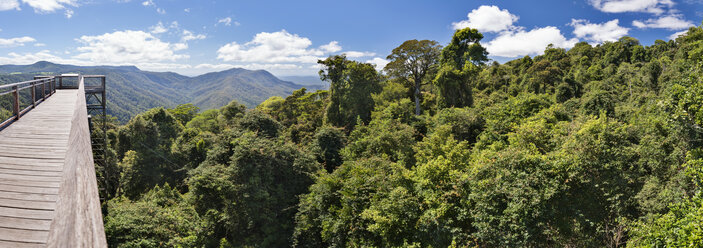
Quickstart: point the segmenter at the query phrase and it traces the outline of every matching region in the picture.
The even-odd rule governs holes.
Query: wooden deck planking
[[[46,247],[51,225],[57,206],[59,188],[63,174],[63,170],[78,94],[77,90],[58,90],[54,95],[23,116],[19,120],[0,132],[0,247]]]

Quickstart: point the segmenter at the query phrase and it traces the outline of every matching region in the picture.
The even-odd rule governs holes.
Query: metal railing
[[[0,96],[12,94],[12,115],[7,119],[0,119],[0,130],[5,128],[15,121],[19,120],[22,116],[52,95],[56,92],[56,77],[53,76],[49,77],[37,77],[33,80],[9,84],[0,85]],[[22,102],[21,103],[20,91],[31,88],[31,104],[24,108],[21,108]],[[41,89],[40,95],[37,95],[37,89]]]

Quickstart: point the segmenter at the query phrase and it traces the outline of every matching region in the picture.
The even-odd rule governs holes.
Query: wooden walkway
[[[96,189],[86,193],[82,193],[83,186],[97,188],[92,160],[92,155],[86,155],[85,149],[78,149],[77,146],[85,146],[90,152],[90,144],[83,88],[58,90],[55,94],[0,132],[0,247],[105,247],[105,239],[99,202]],[[75,178],[92,173],[92,178]],[[72,237],[81,237],[88,240],[76,240]],[[90,158],[76,158],[76,156],[84,156]],[[87,222],[81,214],[88,216]],[[94,224],[83,227],[88,222]]]

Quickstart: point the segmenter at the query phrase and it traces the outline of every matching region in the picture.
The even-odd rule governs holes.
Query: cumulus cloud
[[[558,28],[550,26],[540,28],[536,28],[529,31],[520,30],[500,33],[497,37],[486,44],[486,48],[490,55],[505,57],[515,57],[527,55],[537,55],[542,54],[546,47],[550,44],[554,45],[555,47],[570,48],[574,46],[579,40],[575,38],[571,39],[566,39]]]
[[[589,21],[581,19],[577,20],[573,18],[570,25],[574,27],[574,31],[573,32],[578,38],[582,38],[593,42],[600,43],[607,41],[616,41],[620,38],[628,34],[629,28],[619,26],[619,20],[615,19],[604,23],[590,23]]]
[[[309,75],[315,73],[320,69],[316,62],[333,53],[339,52],[355,58],[374,56],[376,54],[370,52],[352,51],[342,52],[342,46],[336,41],[332,41],[326,44],[315,47],[310,39],[282,30],[275,32],[262,32],[255,35],[251,41],[245,43],[231,42],[220,47],[217,51],[217,58],[226,63],[218,65],[204,64],[200,65],[200,69],[205,68],[213,67],[217,69],[221,69],[227,65],[249,69],[263,69],[283,75]]]
[[[28,53],[20,54],[12,52],[5,56],[0,56],[0,64],[30,64],[34,63],[38,61],[49,61],[57,63],[66,62],[66,60],[52,54],[48,50],[44,50],[36,53]]]
[[[673,7],[674,3],[672,0],[589,0],[589,2],[592,6],[601,11],[609,13],[637,12],[645,12],[657,14],[661,14],[665,12],[665,9]]]
[[[342,50],[341,46],[339,45],[337,41],[333,41],[325,45],[320,46],[320,50],[321,49],[326,52],[331,53],[337,52]]]
[[[296,70],[304,68],[300,65],[290,64],[258,64],[260,63],[243,64],[239,65],[223,63],[221,64],[211,64],[205,63],[203,64],[199,64],[193,67],[196,69],[222,70],[230,69],[234,67],[247,69],[252,70]]]
[[[0,38],[0,47],[11,47],[24,46],[25,43],[29,43],[37,41],[34,38],[26,36],[23,37],[11,38],[8,39]]]
[[[366,63],[374,64],[376,69],[376,70],[381,71],[390,61],[387,60],[379,57],[375,57],[375,58],[366,61]]]
[[[182,34],[181,41],[185,42],[193,40],[201,40],[206,38],[206,35],[200,34],[195,34],[190,31],[186,30],[183,30]]]
[[[76,0],[23,0],[21,1],[27,4],[35,10],[35,12],[44,13],[48,13],[53,12],[57,10],[64,9],[68,6],[77,6]],[[71,14],[72,16],[72,11]]]
[[[502,10],[495,6],[491,6],[483,5],[478,8],[473,10],[467,15],[468,19],[458,22],[451,23],[454,29],[462,29],[468,27],[476,29],[483,32],[498,32],[509,29],[513,23],[517,21],[519,17],[510,13],[506,8]]]
[[[13,9],[17,10],[21,10],[20,9],[19,1],[15,0],[0,0],[0,11],[13,10]]]
[[[375,56],[376,54],[372,52],[368,52],[352,51],[345,51],[343,54],[350,58],[355,58],[368,57]]]
[[[251,41],[241,44],[234,42],[225,45],[219,48],[217,52],[217,58],[227,62],[235,61],[240,62],[279,63],[314,63],[327,52],[334,47],[329,44],[320,49],[310,48],[312,43],[308,38],[287,32],[285,29],[280,31],[271,33],[265,32],[258,33]]]
[[[696,26],[692,22],[685,20],[682,15],[667,15],[669,16],[664,16],[654,19],[649,19],[645,21],[641,21],[637,20],[633,21],[632,25],[641,29],[652,28],[657,28],[673,30],[678,30],[685,29],[692,26]]]
[[[142,5],[145,6],[155,6],[155,2],[154,4],[153,0],[149,0],[142,2]]]
[[[232,68],[237,66],[230,64],[214,64],[202,63],[204,64],[199,64],[194,67],[194,68],[199,69],[212,69],[223,70]]]
[[[158,22],[156,25],[149,28],[150,32],[150,33],[155,34],[159,34],[164,33],[168,31],[168,28],[165,27],[162,22]]]
[[[673,34],[668,37],[671,40],[673,40],[677,38],[682,35],[685,35],[688,31],[689,30],[685,30],[683,31],[677,32]]]
[[[154,63],[188,58],[188,55],[175,53],[181,46],[162,41],[149,33],[141,31],[126,30],[94,36],[83,36],[76,40],[84,45],[77,48],[79,54],[73,57],[74,59],[85,60],[98,64],[127,64]]]

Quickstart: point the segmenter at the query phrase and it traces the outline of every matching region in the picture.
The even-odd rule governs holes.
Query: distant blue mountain
[[[234,100],[252,108],[272,96],[280,96],[284,97],[303,87],[312,90],[323,89],[327,86],[311,84],[304,85],[282,80],[264,70],[249,70],[238,68],[217,72],[209,73],[194,77],[190,77],[170,72],[157,72],[143,71],[134,66],[85,66],[63,65],[43,61],[28,65],[0,65],[0,84],[10,83],[30,79],[35,75],[52,75],[65,73],[102,74],[107,76],[108,104],[108,113],[124,122],[136,114],[151,108],[163,106],[168,108],[185,103],[193,103],[202,110],[221,107]]]

